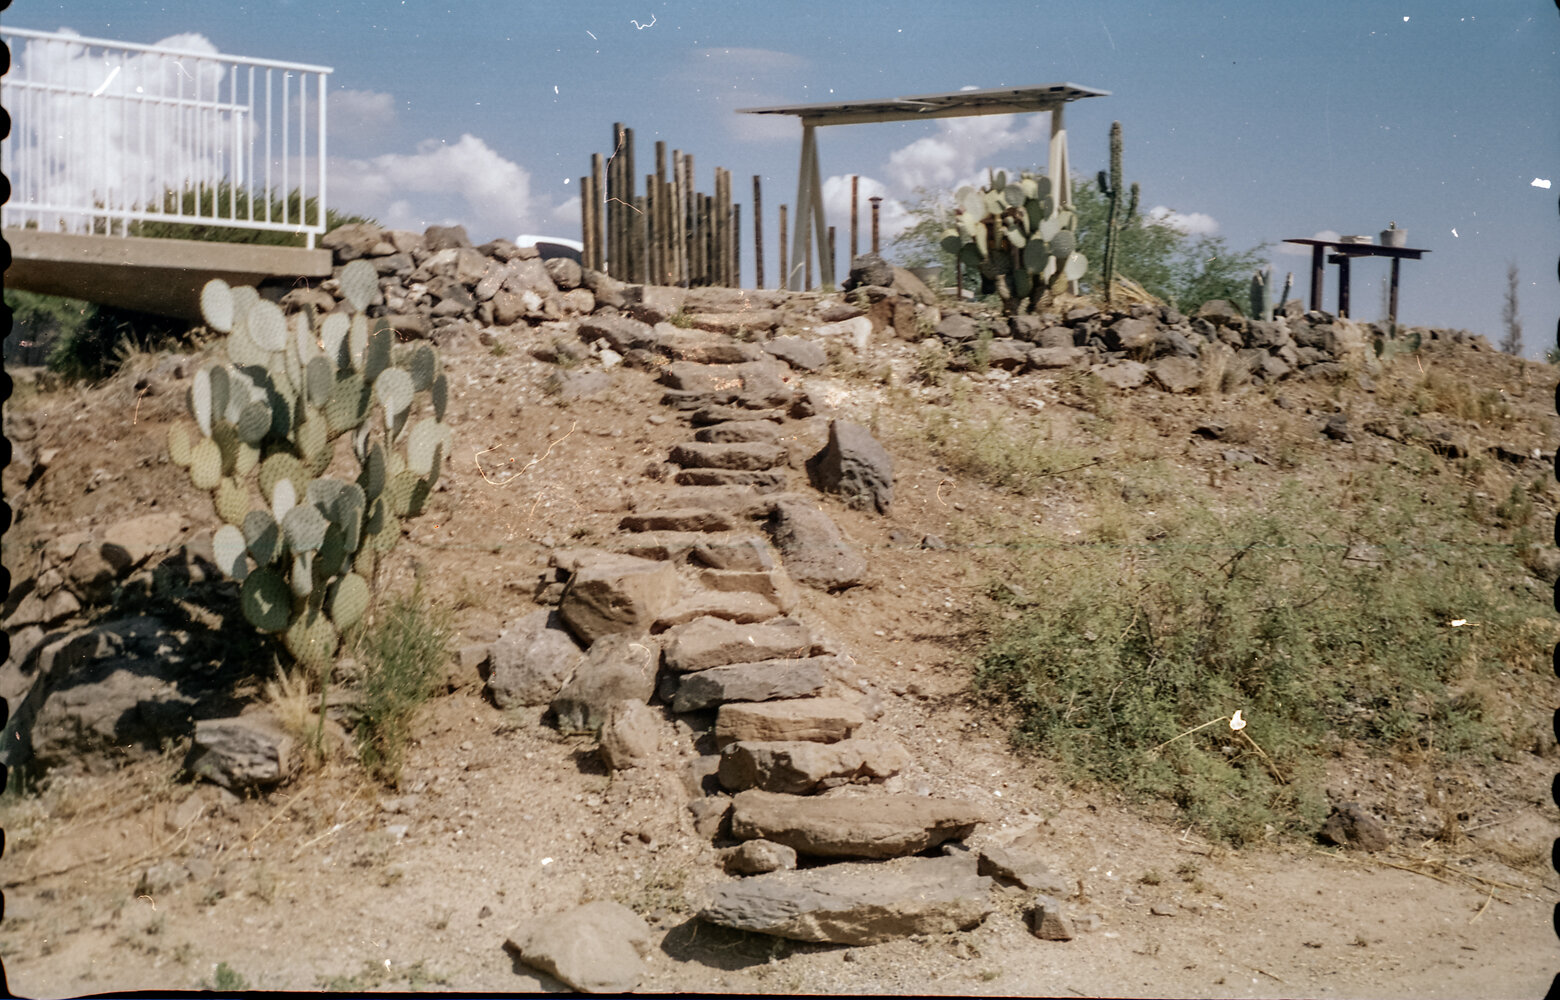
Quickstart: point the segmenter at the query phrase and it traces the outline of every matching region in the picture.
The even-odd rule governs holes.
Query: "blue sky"
[[[23,0],[0,16],[0,24],[149,43],[194,32],[220,52],[331,65],[330,204],[407,228],[462,222],[476,241],[528,232],[578,237],[577,186],[593,152],[609,153],[613,121],[634,127],[641,175],[658,139],[695,155],[700,190],[711,191],[713,166],[730,168],[744,212],[745,260],[751,281],[751,177],[763,176],[766,242],[774,244],[776,206],[794,201],[800,128],[795,119],[734,115],[738,107],[859,99],[1067,81],[1113,94],[1071,104],[1067,116],[1073,169],[1084,178],[1105,165],[1111,120],[1124,123],[1126,177],[1142,185],[1144,207],[1171,211],[1189,229],[1217,233],[1238,249],[1267,242],[1277,273],[1293,270],[1301,293],[1307,291],[1308,257],[1280,253],[1281,239],[1325,232],[1374,234],[1393,220],[1431,254],[1402,266],[1401,321],[1466,328],[1498,338],[1507,262],[1521,269],[1521,313],[1529,356],[1551,344],[1560,307],[1555,261],[1560,257],[1560,18],[1549,0],[1246,2],[947,3],[697,0],[555,3],[514,0],[216,3],[127,0]],[[862,176],[866,189],[885,193],[888,229],[917,184],[947,188],[994,167],[1044,167],[1046,115],[824,128],[818,133],[824,177]],[[1384,262],[1366,261],[1354,268],[1354,314],[1377,319]],[[846,185],[835,180],[827,204],[844,241]],[[1335,306],[1334,268],[1328,269],[1327,309]]]

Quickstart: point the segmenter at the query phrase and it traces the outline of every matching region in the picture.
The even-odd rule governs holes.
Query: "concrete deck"
[[[331,275],[332,256],[329,250],[230,244],[185,240],[63,234],[10,228],[2,230],[11,252],[11,263],[4,276],[4,287],[73,298],[200,323],[199,297],[202,286],[215,277],[233,284],[258,284],[265,279],[307,279],[311,284]]]

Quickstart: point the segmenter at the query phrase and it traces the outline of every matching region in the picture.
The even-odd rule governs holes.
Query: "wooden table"
[[[1350,289],[1350,260],[1355,257],[1387,257],[1391,259],[1389,322],[1395,325],[1398,302],[1399,274],[1400,262],[1404,259],[1419,259],[1430,250],[1356,243],[1296,238],[1282,242],[1311,246],[1312,257],[1310,309],[1322,310],[1322,292],[1324,280],[1324,260],[1339,266],[1338,316],[1349,317]],[[1334,248],[1334,254],[1325,255],[1328,247]]]

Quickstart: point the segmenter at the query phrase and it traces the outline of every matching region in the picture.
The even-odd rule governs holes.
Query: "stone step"
[[[757,471],[770,470],[784,465],[786,461],[786,450],[778,445],[761,443],[740,443],[722,444],[689,442],[676,445],[671,452],[670,461],[685,468],[717,469],[739,471]]]
[[[833,743],[849,738],[866,721],[864,713],[855,705],[838,698],[809,698],[805,699],[752,703],[728,702],[720,706],[715,725],[715,742],[718,749],[737,742],[807,741]]]
[[[831,858],[887,858],[919,853],[948,840],[963,839],[989,818],[984,810],[966,801],[897,793],[874,792],[860,795],[800,796],[750,789],[734,796],[731,820],[732,836],[741,840],[761,838],[793,848],[800,855]]]
[[[780,561],[767,541],[763,536],[754,535],[731,535],[708,539],[695,546],[694,556],[700,563],[714,570],[753,571],[764,572],[780,568]]]
[[[674,712],[683,713],[702,710],[728,702],[763,702],[775,700],[804,698],[821,693],[829,681],[836,658],[831,656],[789,659],[774,659],[713,667],[700,671],[682,674],[671,707]]]
[[[660,496],[648,496],[633,501],[633,510],[693,507],[747,514],[767,510],[769,501],[749,485],[736,484],[709,486],[674,486],[661,491]]]
[[[804,624],[793,619],[782,618],[759,624],[745,625],[707,616],[670,629],[663,636],[663,663],[669,670],[684,673],[756,660],[808,656],[812,648],[811,630]]]
[[[701,591],[675,603],[660,614],[654,622],[651,632],[659,632],[707,616],[720,618],[741,623],[758,623],[781,616],[780,609],[772,602],[756,594],[744,592],[723,593],[707,591]]]
[[[790,614],[799,602],[799,591],[784,567],[776,566],[767,570],[711,569],[700,570],[698,578],[699,583],[709,591],[728,593],[749,593],[757,595],[771,602],[784,614]]]
[[[732,420],[701,427],[695,434],[695,441],[709,443],[748,443],[752,442],[777,443],[780,435],[780,425],[767,420],[746,420]]]
[[[681,507],[648,511],[626,515],[618,522],[621,530],[636,532],[666,531],[687,532],[722,532],[734,530],[739,526],[739,520],[730,513],[692,507]]]
[[[720,757],[718,775],[722,787],[734,792],[757,788],[767,791],[800,795],[818,790],[821,785],[832,782],[882,781],[898,773],[911,762],[908,751],[896,742],[852,738],[830,744],[802,741],[766,742],[738,742],[727,745]]]
[[[778,423],[783,422],[785,418],[784,412],[777,409],[752,409],[723,405],[712,405],[698,409],[692,413],[690,420],[694,427],[701,427],[733,421],[763,420]]]
[[[710,903],[697,913],[700,920],[726,927],[802,941],[848,945],[873,945],[916,935],[939,935],[976,927],[994,910],[991,879],[978,875],[968,857],[903,858],[888,862],[835,864],[802,870],[778,871],[733,881],[714,889]]]
[[[767,470],[747,470],[700,468],[685,468],[675,473],[674,482],[680,485],[693,486],[712,486],[741,485],[751,487],[761,495],[784,491],[787,484],[786,473],[777,469]]]

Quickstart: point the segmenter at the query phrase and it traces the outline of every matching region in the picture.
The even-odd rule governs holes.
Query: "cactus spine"
[[[1107,200],[1108,212],[1104,244],[1103,278],[1107,305],[1112,301],[1114,280],[1119,247],[1121,230],[1137,212],[1139,197],[1139,186],[1135,181],[1131,186],[1125,211],[1121,212],[1122,190],[1122,129],[1120,121],[1114,121],[1110,133],[1110,168],[1108,178],[1105,171],[1100,171],[1097,177],[1098,187]]]
[[[434,350],[426,344],[392,355],[393,334],[382,320],[371,324],[362,313],[377,294],[377,275],[367,262],[355,261],[344,267],[340,282],[353,316],[293,316],[291,327],[279,309],[247,288],[231,288],[219,279],[206,284],[200,300],[209,327],[227,334],[229,365],[212,365],[196,373],[188,401],[195,425],[177,424],[169,433],[170,458],[188,468],[193,484],[210,492],[223,524],[213,542],[222,571],[244,584],[239,598],[247,620],[261,631],[278,634],[298,663],[322,670],[332,663],[343,632],[361,619],[369,604],[378,559],[398,541],[401,519],[419,514],[453,442],[443,416],[448,387]],[[359,472],[354,483],[325,475],[337,456],[335,440],[350,433]],[[435,413],[415,421],[410,435],[402,433],[421,402]],[[386,467],[393,471],[390,502],[377,498],[386,486]],[[251,510],[251,483],[256,480],[258,504]]]

